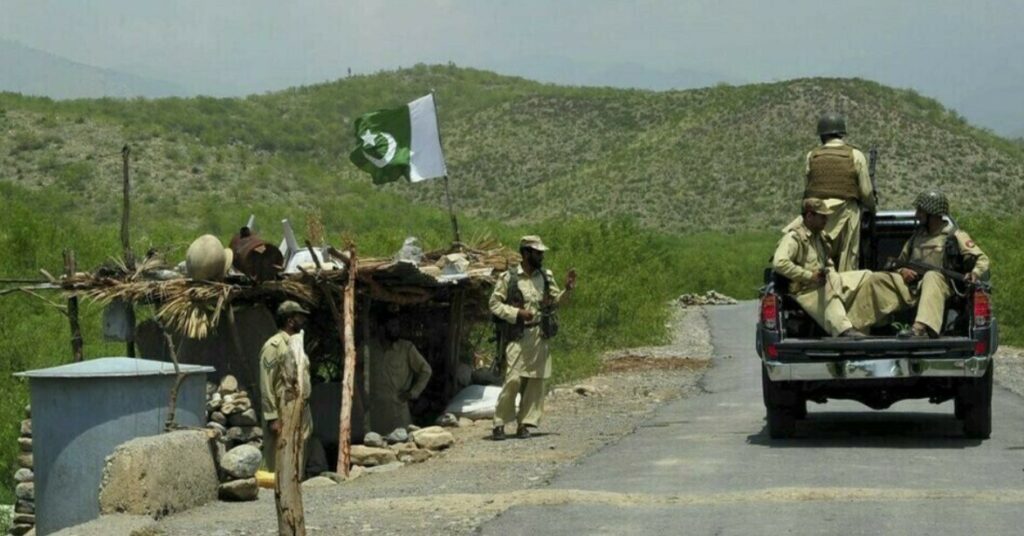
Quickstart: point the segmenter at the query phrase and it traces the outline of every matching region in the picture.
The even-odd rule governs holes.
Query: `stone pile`
[[[247,392],[242,389],[234,375],[225,375],[219,385],[207,384],[207,426],[216,437],[216,457],[221,483],[218,491],[219,499],[227,501],[248,501],[257,499],[259,489],[255,475],[261,464],[263,433],[257,413]]]
[[[726,305],[738,303],[735,299],[720,293],[714,290],[710,290],[703,294],[683,294],[677,299],[678,303],[684,306]]]
[[[32,531],[35,525],[34,492],[34,479],[32,445],[32,434],[31,407],[25,407],[26,419],[21,422],[17,462],[19,467],[14,476],[16,483],[15,492],[17,500],[11,525],[7,533],[13,536],[21,536]]]
[[[410,427],[396,429],[385,437],[373,432],[365,434],[363,445],[352,445],[351,450],[351,465],[367,468],[367,472],[381,472],[394,469],[406,464],[423,462],[432,457],[436,452],[447,448],[454,444],[454,436],[440,425],[423,428],[408,426]]]

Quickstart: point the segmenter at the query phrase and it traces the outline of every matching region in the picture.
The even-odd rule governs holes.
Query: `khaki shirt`
[[[407,401],[400,398],[400,393],[408,391],[410,399],[418,398],[427,385],[432,374],[432,369],[413,344],[409,341],[400,339],[391,344],[375,338],[367,345],[370,376],[369,397],[370,426],[372,430],[385,435],[400,427],[405,427],[412,423],[412,418]]]
[[[975,264],[972,273],[980,279],[988,273],[990,264],[989,258],[977,245],[966,232],[947,224],[948,225],[935,234],[928,234],[927,229],[923,227],[918,228],[904,246],[899,256],[899,260],[922,262],[940,267],[944,267],[944,249],[947,235],[952,231],[958,242],[961,254],[964,260],[974,260]]]
[[[551,376],[551,368],[547,341],[541,337],[540,324],[541,305],[544,300],[545,276],[539,271],[535,270],[532,275],[528,275],[521,265],[499,277],[489,300],[490,313],[513,325],[517,320],[518,310],[515,306],[507,304],[509,282],[513,276],[524,299],[523,308],[534,313],[534,320],[530,323],[526,324],[522,338],[516,341],[510,341],[506,347],[507,373],[524,377],[547,378]],[[551,281],[548,291],[548,299],[557,306],[567,294],[562,291],[549,270],[543,271]]]
[[[859,149],[853,148],[852,152],[852,156],[854,163],[854,167],[858,175],[858,180],[859,200],[862,206],[868,209],[873,209],[875,203],[871,181],[868,169],[868,163],[866,157]],[[827,199],[825,201],[827,206],[834,209],[846,201],[842,199]],[[841,139],[833,139],[824,144],[825,147],[834,147],[848,145]],[[805,160],[805,177],[809,175],[810,171],[810,162],[812,151],[807,153]]]
[[[774,271],[790,280],[790,294],[797,294],[806,289],[817,287],[813,277],[824,268],[835,269],[829,257],[829,246],[826,239],[822,233],[813,233],[806,226],[801,218],[791,223],[783,229],[783,235],[778,244],[773,257],[772,266]]]

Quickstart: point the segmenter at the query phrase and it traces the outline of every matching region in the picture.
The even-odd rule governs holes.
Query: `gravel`
[[[1001,346],[997,351],[995,358],[996,367],[994,371],[994,379],[996,383],[1020,396],[1024,396],[1024,348],[1008,346]]]
[[[675,337],[672,345],[612,352],[603,357],[605,373],[553,389],[545,403],[545,419],[529,440],[490,441],[490,420],[479,420],[468,426],[446,429],[455,436],[455,444],[424,462],[383,473],[369,474],[333,487],[303,489],[307,528],[311,534],[340,534],[361,533],[413,535],[466,534],[516,503],[560,500],[543,487],[561,469],[632,432],[658,406],[670,400],[700,392],[698,382],[709,362],[712,350],[703,308],[679,308],[671,323]],[[215,503],[164,518],[149,528],[152,534],[179,535],[206,534],[251,535],[272,533],[276,523],[273,492],[263,489],[257,501],[248,503]]]

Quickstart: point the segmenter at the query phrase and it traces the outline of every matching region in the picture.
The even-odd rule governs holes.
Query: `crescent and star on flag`
[[[375,166],[379,168],[383,168],[391,162],[395,156],[397,151],[397,142],[393,136],[386,132],[381,132],[375,133],[368,129],[359,136],[363,140],[362,148],[362,152],[366,159]],[[377,158],[368,154],[367,149],[372,149],[377,147],[377,138],[383,136],[388,146],[387,147],[382,158]]]

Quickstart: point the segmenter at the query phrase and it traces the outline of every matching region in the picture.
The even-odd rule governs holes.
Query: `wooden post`
[[[133,253],[130,246],[129,224],[130,220],[130,184],[129,165],[131,148],[127,144],[122,147],[123,202],[123,209],[121,227],[121,239],[125,264],[129,271],[135,270],[135,262]],[[135,332],[134,319],[134,308],[132,302],[126,302],[127,317],[131,320],[132,324],[126,343],[126,353],[128,357],[135,357],[135,347],[134,336]]]
[[[71,335],[71,342],[73,362],[81,362],[83,359],[83,340],[79,323],[79,319],[78,300],[77,296],[73,296],[68,299],[67,315],[69,320]],[[76,271],[76,261],[74,251],[69,249],[64,249],[63,254],[65,269],[65,273],[68,278],[72,277]]]
[[[347,477],[350,469],[351,430],[351,420],[355,375],[356,350],[354,333],[355,315],[355,295],[357,264],[356,251],[355,246],[350,246],[349,251],[348,281],[343,295],[344,339],[344,353],[338,458],[336,470]]]
[[[446,362],[447,368],[445,382],[445,396],[448,400],[454,396],[457,384],[457,372],[461,344],[464,294],[462,288],[455,288],[452,292],[449,316],[448,343],[448,353]]]
[[[276,447],[275,503],[277,512],[279,536],[305,536],[304,511],[300,485],[303,459],[303,415],[305,400],[301,393],[299,371],[295,359],[287,359],[281,371],[282,386],[279,396],[279,414],[281,428]]]

